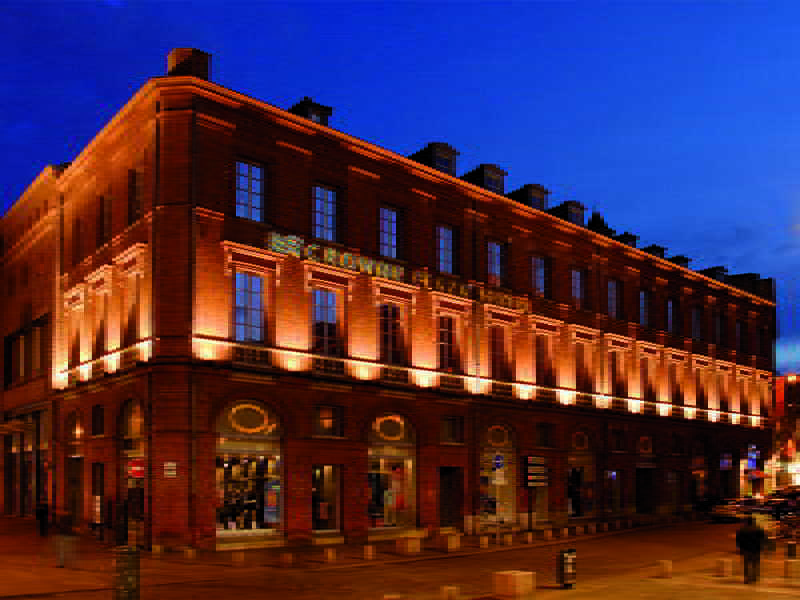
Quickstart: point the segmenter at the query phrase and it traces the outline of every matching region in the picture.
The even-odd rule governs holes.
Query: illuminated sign
[[[545,487],[548,485],[547,470],[545,463],[545,458],[540,456],[526,456],[526,486],[530,488],[533,487]]]
[[[267,240],[267,248],[272,251],[298,258],[400,282],[409,282],[424,288],[481,302],[527,312],[532,311],[528,297],[513,295],[499,290],[489,289],[453,278],[434,275],[423,269],[407,272],[403,266],[380,260],[374,259],[350,252],[345,252],[337,248],[314,243],[306,244],[302,236],[282,235],[276,232],[269,232]]]
[[[139,479],[144,477],[144,460],[141,458],[133,458],[128,461],[127,468],[127,474],[129,478]]]

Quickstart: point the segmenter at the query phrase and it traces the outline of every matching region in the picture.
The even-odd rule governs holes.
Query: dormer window
[[[486,188],[490,191],[497,194],[503,194],[503,187],[501,178],[495,175],[491,174],[486,174],[485,180]]]
[[[309,114],[311,121],[315,123],[321,123],[321,119],[319,115],[313,112]]]
[[[448,156],[440,153],[435,156],[435,168],[448,174],[452,172],[452,159]]]

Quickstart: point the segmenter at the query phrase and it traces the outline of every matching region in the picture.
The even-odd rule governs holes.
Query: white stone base
[[[408,537],[410,538],[403,538],[396,540],[396,550],[398,553],[406,555],[417,554],[421,552],[421,539],[414,537],[415,538]]]
[[[503,571],[493,573],[493,596],[499,599],[528,600],[532,600],[534,596],[535,584],[535,572],[523,571]]]
[[[716,576],[721,577],[728,577],[732,575],[732,560],[728,558],[721,558],[717,559],[716,566]]]

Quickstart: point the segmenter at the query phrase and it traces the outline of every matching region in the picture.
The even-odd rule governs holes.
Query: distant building
[[[204,548],[376,539],[453,528],[527,525],[529,501],[539,523],[565,524],[643,514],[683,513],[705,495],[738,495],[742,462],[752,447],[764,457],[770,445],[776,307],[772,280],[692,272],[685,257],[663,258],[663,247],[637,248],[634,234],[606,235],[585,227],[584,205],[572,199],[548,211],[548,190],[533,183],[505,194],[505,170],[489,163],[459,172],[455,148],[438,141],[408,158],[336,130],[332,109],[307,98],[286,111],[210,82],[210,55],[182,48],[170,53],[168,75],[149,80],[70,164],[45,168],[0,222],[4,384],[2,392],[0,513],[29,516],[39,498],[56,514],[70,513],[81,530],[102,517],[106,502],[128,501],[129,514],[143,525],[145,544],[187,544]]]
[[[800,457],[797,450],[800,439],[800,375],[793,373],[776,377],[775,383],[776,393],[776,403],[774,420],[775,438],[775,451],[773,465],[777,487],[784,487],[790,485],[800,485]]]

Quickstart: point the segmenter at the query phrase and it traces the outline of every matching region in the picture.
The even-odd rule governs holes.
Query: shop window
[[[260,343],[264,341],[263,304],[263,277],[237,271],[235,279],[236,288],[235,293],[235,341]]]
[[[216,526],[218,539],[242,538],[250,540],[259,535],[270,535],[278,530],[281,524],[281,507],[283,488],[282,473],[282,458],[280,452],[281,428],[275,416],[260,403],[244,401],[235,404],[223,412],[217,421],[216,480],[217,507]]]
[[[314,465],[312,471],[312,531],[338,531],[340,527],[340,479],[341,469],[339,465]]]
[[[253,163],[242,161],[236,161],[236,216],[260,222],[263,216],[264,176],[264,171],[262,167]]]
[[[485,523],[506,523],[513,522],[516,512],[515,498],[516,494],[516,452],[510,431],[505,427],[497,425],[488,428],[483,437],[481,449],[479,491],[480,498],[481,520]]]
[[[341,407],[335,406],[315,406],[314,429],[315,435],[343,437],[344,433],[343,412]]]
[[[99,404],[92,406],[92,418],[91,431],[93,436],[97,436],[104,435],[104,406]]]
[[[368,512],[369,526],[375,528],[406,528],[415,527],[417,518],[416,495],[416,443],[415,434],[409,423],[401,415],[389,414],[378,418],[373,422],[369,438],[369,460],[368,481],[369,493]]]
[[[459,444],[464,443],[464,421],[463,416],[455,415],[442,417],[441,424],[441,434],[440,439],[442,443]]]

